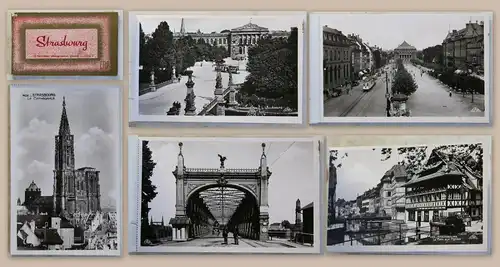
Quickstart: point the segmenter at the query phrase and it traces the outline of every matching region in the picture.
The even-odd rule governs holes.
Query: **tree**
[[[170,30],[169,26],[167,22],[163,21],[158,26],[152,34],[151,40],[148,43],[148,56],[149,64],[154,71],[156,72],[161,69],[164,73],[165,77],[171,78],[172,73],[172,69],[174,58],[174,53],[173,34]]]
[[[291,225],[291,224],[288,220],[284,220],[281,222],[281,226],[286,229],[290,229]]]
[[[404,94],[408,96],[416,92],[418,86],[417,85],[411,74],[406,70],[403,64],[399,59],[396,63],[397,64],[397,68],[392,84],[391,89],[393,94]]]
[[[381,63],[381,54],[379,50],[378,49],[373,51],[373,57],[375,65],[376,70],[377,69],[381,67],[382,66]]]
[[[397,155],[399,164],[404,166],[409,178],[416,174],[422,170],[430,153],[437,153],[441,156],[446,158],[447,161],[451,161],[468,168],[480,177],[483,175],[483,149],[481,143],[477,143],[473,144],[467,144],[447,145],[437,146],[431,151],[428,150],[428,146],[415,146],[392,148],[384,148],[380,149],[380,161],[384,161],[388,160],[395,155]],[[338,168],[342,168],[342,160],[348,156],[348,152],[339,157],[339,150],[330,150],[330,159],[335,163]]]
[[[147,63],[147,49],[146,45],[147,41],[146,36],[142,28],[142,26],[139,22],[139,65],[145,66]]]
[[[141,183],[142,187],[141,202],[141,242],[150,237],[151,235],[151,229],[149,223],[148,216],[150,209],[148,205],[157,195],[156,186],[152,184],[151,178],[154,169],[156,165],[152,158],[152,152],[148,145],[149,141],[142,141],[142,172]]]
[[[250,48],[248,54],[249,59],[246,68],[249,73],[244,84],[241,92],[249,96],[254,95],[261,97],[279,100],[283,106],[296,110],[298,106],[298,28],[292,28],[289,38],[277,38],[267,37],[260,39],[256,46]]]
[[[443,49],[442,45],[437,45],[423,49],[422,53],[423,57],[422,60],[426,63],[431,63],[442,64],[443,54]]]
[[[149,43],[150,37],[145,34],[142,28],[142,24],[139,24],[139,66],[142,66],[142,69],[139,70],[139,83],[149,83],[150,81],[150,74],[151,68],[150,63],[151,61],[149,57]]]

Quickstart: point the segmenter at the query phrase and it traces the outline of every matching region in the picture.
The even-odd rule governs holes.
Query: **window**
[[[391,197],[391,192],[389,191],[387,191],[387,197]]]
[[[429,222],[429,211],[424,211],[424,220],[422,221],[426,222]]]
[[[415,211],[408,211],[408,221],[415,221]]]
[[[433,214],[432,221],[439,221],[439,213],[436,211],[434,211]]]

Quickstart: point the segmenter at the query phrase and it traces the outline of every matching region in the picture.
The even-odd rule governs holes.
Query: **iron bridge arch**
[[[237,231],[241,237],[264,241],[268,239],[269,216],[268,209],[268,186],[271,173],[267,165],[267,159],[265,153],[265,144],[262,144],[262,154],[260,158],[260,163],[257,168],[239,169],[225,168],[225,156],[218,155],[221,163],[219,168],[187,168],[184,164],[184,157],[182,153],[183,144],[179,143],[178,163],[173,173],[176,180],[176,217],[169,219],[173,229],[173,241],[185,241],[195,238],[200,238],[215,234],[215,230],[222,230],[223,226],[231,232]]]

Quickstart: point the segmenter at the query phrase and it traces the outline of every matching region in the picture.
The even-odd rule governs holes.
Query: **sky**
[[[319,189],[319,177],[314,177],[313,145],[309,142],[281,142],[266,143],[267,159],[272,174],[269,179],[269,207],[270,223],[279,222],[287,220],[294,224],[295,218],[295,204],[297,199],[301,200],[302,207],[318,199]],[[226,141],[183,141],[183,154],[186,168],[217,168],[221,165],[217,153],[227,157],[225,168],[259,168],[262,151],[261,142],[255,141],[242,142]],[[160,221],[163,215],[165,223],[175,216],[175,201],[176,197],[175,178],[172,173],[177,163],[177,156],[179,152],[178,142],[150,141],[149,146],[152,152],[153,161],[157,163],[151,178],[153,184],[157,186],[157,195],[149,205],[151,209],[150,214],[154,221]]]
[[[16,87],[10,91],[12,99],[11,109],[11,148],[14,155],[12,159],[13,176],[12,181],[17,183],[15,194],[24,202],[24,191],[33,180],[42,189],[42,195],[49,196],[53,195],[53,181],[55,136],[58,132],[62,109],[62,100],[64,95],[66,102],[66,108],[71,132],[74,136],[75,168],[86,167],[93,167],[100,171],[101,207],[116,207],[120,194],[118,183],[121,179],[119,169],[121,160],[119,135],[121,131],[120,118],[119,91],[104,87],[100,89],[60,88],[40,87],[30,88],[29,85]],[[55,93],[55,100],[29,100],[21,95],[31,93]]]
[[[352,13],[354,14],[323,14],[320,20],[321,26],[326,25],[341,31],[346,35],[354,33],[358,35],[371,46],[376,45],[386,50],[391,50],[395,48],[405,41],[420,50],[437,45],[442,43],[449,30],[459,30],[465,27],[467,22],[472,21],[484,21],[484,17],[476,14],[460,13],[449,13],[411,14],[392,13],[378,14],[374,13],[370,14]]]
[[[169,25],[172,32],[179,32],[181,27],[181,20],[184,16],[184,23],[186,32],[196,32],[199,30],[204,33],[219,32],[223,30],[228,30],[245,25],[250,22],[269,29],[270,31],[277,30],[284,30],[289,31],[291,27],[299,27],[302,23],[302,18],[295,16],[261,16],[247,16],[243,15],[225,16],[222,19],[221,16],[211,16],[203,17],[197,16],[195,17],[191,15],[191,17],[186,16],[158,15],[143,15],[138,18],[143,30],[147,34],[152,33],[162,21],[166,21]]]
[[[380,161],[386,157],[381,155],[381,147],[376,147],[374,151],[372,147],[364,147],[362,148],[348,148],[339,150],[339,158],[336,162],[342,164],[341,168],[337,168],[337,185],[336,196],[338,199],[342,198],[348,201],[356,199],[357,195],[360,195],[369,189],[375,187],[386,172],[401,160],[401,156],[397,152],[397,147],[393,147],[393,151],[390,158],[388,160]],[[427,145],[427,156],[429,156],[431,151],[437,146],[433,145]],[[341,158],[345,153],[347,153],[347,157]]]

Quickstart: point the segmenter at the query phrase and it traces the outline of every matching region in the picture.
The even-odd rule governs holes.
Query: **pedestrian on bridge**
[[[223,233],[223,237],[224,241],[223,244],[228,244],[228,232],[226,227],[223,228],[223,231],[222,235]]]
[[[239,227],[235,226],[233,231],[234,243],[236,245],[240,244],[238,242],[239,235],[238,228]]]

